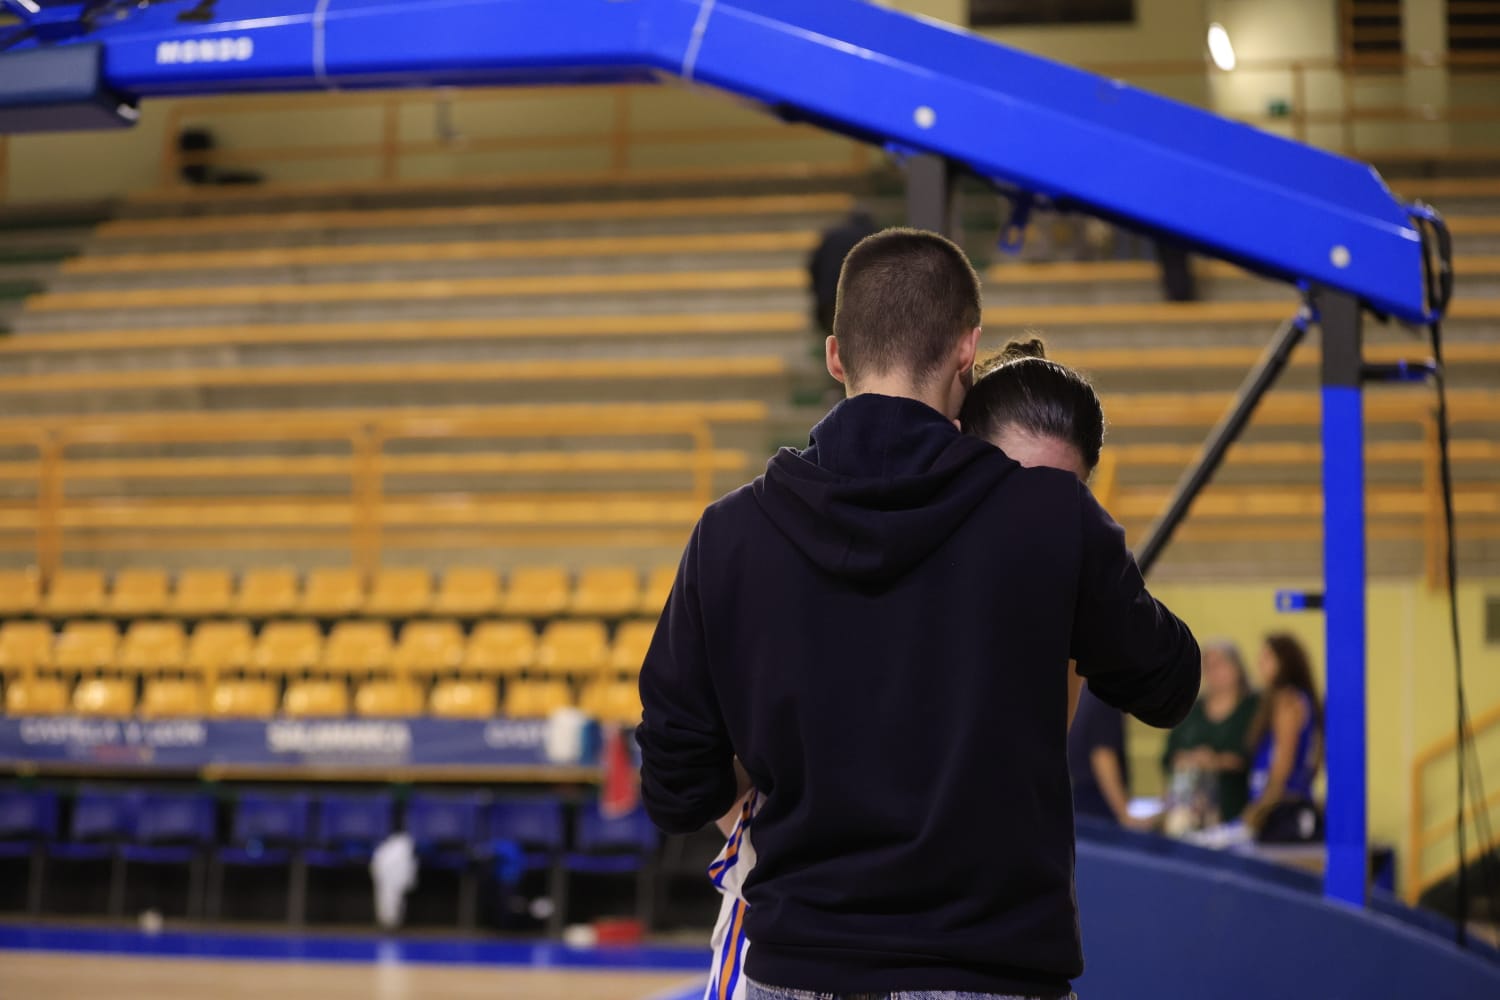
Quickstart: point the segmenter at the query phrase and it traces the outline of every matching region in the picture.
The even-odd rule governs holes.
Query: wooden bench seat
[[[577,381],[704,380],[785,376],[789,368],[785,359],[778,356],[728,356],[700,358],[539,359],[472,362],[398,362],[338,365],[298,365],[69,372],[0,377],[0,392],[35,395],[75,392],[124,392],[229,388],[400,384],[523,383],[553,383]]]
[[[492,226],[534,223],[753,217],[780,215],[845,214],[854,206],[853,196],[842,193],[585,201],[448,207],[326,211],[262,212],[170,218],[113,220],[97,227],[96,236],[102,239],[264,232]]]
[[[441,242],[294,247],[188,252],[98,254],[73,257],[63,263],[62,273],[78,275],[153,273],[181,271],[281,268],[344,265],[647,256],[680,254],[773,253],[805,253],[815,245],[819,236],[815,231],[795,230],[784,232],[758,232]]]
[[[0,339],[0,355],[17,354],[152,350],[210,346],[514,340],[564,338],[636,339],[655,337],[718,336],[763,333],[796,334],[806,330],[811,320],[797,311],[760,311],[754,312],[510,317],[289,324],[260,324],[108,330],[85,332],[16,333]]]
[[[752,291],[802,291],[808,282],[805,272],[798,268],[779,269],[671,272],[628,274],[577,274],[484,278],[351,282],[306,285],[296,284],[43,292],[26,298],[24,309],[35,314],[65,311],[196,308],[386,302],[444,302],[465,298],[498,298]]]

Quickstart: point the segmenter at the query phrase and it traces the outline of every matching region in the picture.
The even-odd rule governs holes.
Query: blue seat
[[[471,862],[485,835],[483,819],[488,799],[482,795],[433,795],[417,794],[408,801],[406,816],[406,830],[412,837],[424,865],[461,870]]]
[[[49,854],[58,859],[70,861],[93,861],[108,860],[114,857],[117,845],[133,836],[139,797],[135,793],[87,790],[79,793],[73,800],[68,840],[54,843],[49,849]]]
[[[215,802],[205,795],[163,794],[142,794],[139,799],[133,838],[119,847],[119,855],[125,874],[121,875],[120,902],[123,909],[124,882],[128,876],[128,864],[141,864],[157,866],[180,865],[189,869],[187,912],[189,917],[198,915],[203,889],[205,852],[216,840]]]
[[[519,849],[519,861],[529,870],[549,869],[566,845],[566,827],[563,803],[552,799],[499,800],[491,808],[489,822],[489,835],[492,845],[507,844]]]
[[[308,798],[304,795],[277,796],[273,795],[245,794],[240,796],[235,805],[230,845],[219,849],[215,854],[223,863],[244,866],[279,867],[289,862],[295,849],[304,845],[308,839],[310,812]]]
[[[656,861],[660,835],[642,807],[621,817],[607,817],[601,812],[598,802],[579,807],[572,849],[563,856],[563,869],[569,875],[621,876],[632,875],[637,878],[637,909],[640,920],[648,929],[652,923],[656,883]]]
[[[548,922],[549,931],[555,935],[561,932],[566,887],[560,862],[562,853],[567,845],[566,815],[563,803],[556,799],[532,799],[499,800],[491,808],[489,819],[489,843],[485,850],[488,859],[492,861],[495,879],[506,896],[514,892],[528,872],[548,872],[548,890],[553,906]]]
[[[476,862],[482,859],[486,831],[484,821],[489,798],[480,794],[456,795],[437,795],[417,794],[408,801],[406,815],[406,832],[412,836],[422,867],[455,872],[459,875],[458,921],[467,930],[475,925],[477,916],[478,890]]]
[[[68,827],[68,840],[50,844],[46,852],[49,858],[71,863],[107,862],[111,865],[107,909],[111,915],[118,916],[123,913],[124,897],[124,867],[119,851],[120,846],[134,835],[140,800],[139,793],[85,789],[74,796]]]
[[[313,846],[304,851],[305,864],[313,867],[336,868],[368,864],[375,846],[390,836],[394,828],[394,801],[390,795],[328,795],[319,799]]]
[[[46,858],[45,845],[56,839],[58,828],[58,802],[55,794],[47,791],[8,790],[0,790],[0,859],[25,860],[28,864],[27,910],[35,915],[40,909]]]
[[[216,849],[209,883],[208,918],[217,920],[222,904],[225,867],[288,868],[287,902],[288,923],[301,924],[305,907],[305,871],[299,851],[306,844],[310,830],[310,809],[306,795],[269,795],[248,793],[240,796],[235,804],[230,844]]]
[[[638,871],[652,859],[659,844],[659,833],[642,808],[621,817],[605,817],[595,803],[580,807],[573,848],[565,857],[566,867],[575,872],[607,874],[620,874]]]

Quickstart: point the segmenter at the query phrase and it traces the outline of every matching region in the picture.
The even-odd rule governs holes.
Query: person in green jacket
[[[1169,734],[1162,765],[1169,777],[1178,770],[1208,771],[1217,774],[1219,812],[1222,822],[1231,822],[1242,813],[1248,802],[1249,755],[1247,747],[1248,731],[1258,708],[1258,696],[1250,689],[1247,671],[1238,649],[1229,641],[1206,643],[1203,648],[1203,692],[1187,718]]]

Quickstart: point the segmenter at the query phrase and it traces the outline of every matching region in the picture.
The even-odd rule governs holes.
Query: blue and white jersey
[[[747,905],[742,894],[743,884],[757,861],[750,833],[752,820],[759,803],[759,792],[752,791],[743,804],[733,832],[708,871],[711,880],[722,895],[721,910],[712,936],[713,962],[704,1000],[744,1000],[746,993],[744,967],[749,947],[744,924]]]

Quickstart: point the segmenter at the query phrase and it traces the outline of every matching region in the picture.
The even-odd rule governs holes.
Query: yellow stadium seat
[[[118,633],[115,625],[109,622],[87,621],[71,621],[65,625],[54,646],[54,667],[64,672],[78,673],[114,667],[118,638]]]
[[[381,570],[375,577],[365,609],[366,615],[404,618],[426,613],[431,607],[433,599],[431,574],[426,569],[395,568]]]
[[[677,566],[661,566],[652,570],[648,576],[646,585],[643,591],[639,607],[640,614],[658,617],[664,608],[676,579]]]
[[[75,689],[73,697],[73,709],[79,715],[89,717],[123,718],[135,714],[135,687],[134,682],[119,678],[106,678],[94,677],[80,681]]]
[[[288,686],[284,701],[284,711],[290,717],[312,718],[343,717],[349,715],[349,697],[346,685],[341,681],[317,680],[296,681]]]
[[[360,685],[355,696],[355,713],[361,717],[388,718],[401,718],[419,716],[423,713],[424,701],[420,687],[408,681],[392,680],[376,680]]]
[[[0,571],[0,616],[13,616],[31,613],[37,609],[41,600],[41,584],[39,572],[34,568],[19,570],[8,570]]]
[[[334,674],[366,674],[384,671],[391,665],[392,643],[390,626],[384,621],[342,621],[335,626],[324,648],[321,664],[322,669]]]
[[[512,572],[502,605],[504,613],[509,616],[525,618],[549,618],[563,613],[567,608],[570,597],[570,585],[566,570],[554,567],[521,567]]]
[[[59,715],[67,713],[69,707],[67,685],[61,680],[52,676],[27,680],[15,680],[5,688],[5,714],[16,716]]]
[[[113,587],[107,603],[107,609],[110,614],[123,617],[148,616],[162,614],[166,609],[168,601],[168,575],[164,569],[132,569],[122,571],[116,574]]]
[[[430,698],[430,711],[433,716],[441,718],[489,718],[496,715],[498,708],[497,686],[493,681],[459,680],[451,679],[440,681],[434,686]]]
[[[211,715],[217,718],[263,719],[275,716],[277,705],[277,689],[274,683],[264,680],[231,680],[218,683],[211,692],[209,708]]]
[[[301,614],[321,618],[337,618],[351,615],[360,611],[364,602],[364,587],[360,573],[353,569],[325,569],[313,570],[308,576],[299,608]]]
[[[309,670],[318,665],[322,654],[323,640],[316,623],[305,621],[269,622],[262,630],[251,656],[249,667],[257,671],[276,674],[294,674]]]
[[[204,686],[200,681],[172,678],[159,678],[146,681],[138,714],[148,719],[201,718],[205,713],[207,702]]]
[[[562,681],[522,681],[514,681],[509,685],[505,704],[507,716],[515,718],[539,718],[546,717],[561,709],[572,707],[572,701],[568,685]]]
[[[478,624],[470,637],[463,662],[463,672],[488,676],[517,674],[531,668],[536,660],[537,640],[535,631],[530,624],[522,622],[488,621]]]
[[[391,660],[393,669],[399,674],[425,676],[457,670],[464,659],[465,643],[462,631],[455,621],[410,621],[402,627],[399,641]]]
[[[250,661],[254,646],[254,641],[248,621],[238,620],[205,622],[199,624],[194,630],[189,643],[186,660],[189,669],[215,675],[245,668]]]
[[[139,621],[129,627],[117,653],[116,664],[119,669],[132,672],[168,671],[181,669],[185,660],[187,642],[181,623],[176,621]]]
[[[634,681],[605,680],[595,682],[585,687],[580,697],[579,708],[590,717],[602,722],[625,725],[634,725],[640,722],[642,712],[638,684]]]
[[[178,575],[176,587],[168,603],[168,612],[176,617],[191,619],[228,614],[233,606],[233,587],[231,574],[226,569],[200,569],[184,571]]]
[[[54,634],[50,623],[33,621],[9,621],[0,626],[0,674],[20,674],[28,671],[51,668],[53,661]]]
[[[546,674],[591,674],[601,672],[607,665],[609,653],[607,632],[603,623],[598,621],[579,621],[575,622],[553,622],[544,629],[537,650],[536,671]]]
[[[617,617],[635,613],[642,599],[642,590],[639,570],[632,567],[622,566],[592,567],[581,572],[571,604],[572,614],[605,617]]]
[[[609,670],[619,673],[639,674],[646,655],[655,633],[657,625],[656,620],[634,620],[623,623],[618,629],[610,654]]]
[[[500,606],[501,592],[498,574],[491,569],[475,567],[460,567],[447,570],[444,574],[432,607],[433,614],[465,618],[481,617],[495,613]]]
[[[233,614],[253,618],[269,617],[290,614],[296,606],[298,597],[298,582],[296,572],[289,568],[251,570],[244,574],[232,605]]]
[[[53,578],[41,608],[48,614],[55,617],[78,616],[96,614],[103,610],[105,590],[103,573],[96,570],[62,570]]]

